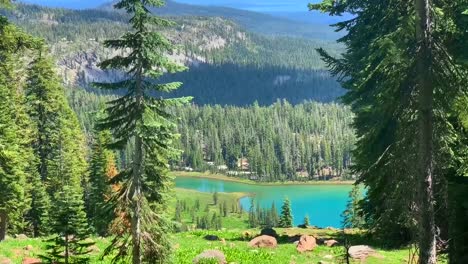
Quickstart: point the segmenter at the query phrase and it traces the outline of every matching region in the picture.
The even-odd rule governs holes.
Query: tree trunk
[[[418,183],[417,198],[418,222],[419,230],[418,234],[419,244],[419,263],[424,264],[434,264],[437,262],[436,253],[436,234],[434,204],[434,191],[433,146],[433,95],[434,89],[432,81],[432,54],[430,5],[429,0],[414,0],[417,21],[416,26],[416,39],[418,46],[418,53],[416,57],[416,77],[418,93],[418,112],[419,126],[418,175],[417,179]]]
[[[142,258],[141,245],[141,214],[142,200],[141,185],[143,165],[143,144],[142,139],[139,135],[135,135],[135,149],[133,163],[132,185],[133,191],[132,202],[132,206],[131,227],[133,247],[132,250],[132,264],[141,264],[143,260]],[[141,85],[142,72],[141,66],[136,75],[137,76],[136,85],[136,101],[137,107],[142,107],[143,99],[143,93]]]
[[[132,252],[133,260],[133,264],[138,264],[142,263],[141,240],[141,201],[142,197],[141,190],[141,174],[142,152],[142,142],[141,138],[137,136],[135,140],[135,156],[133,171],[133,179],[132,183],[134,188],[133,193],[132,207],[133,213],[131,221],[133,247]]]
[[[65,252],[64,258],[65,258],[64,260],[65,264],[68,264],[69,262],[70,251],[69,246],[70,240],[69,242],[70,235],[67,229],[67,232],[65,232],[65,250],[64,254]]]
[[[1,210],[0,213],[0,242],[4,240],[5,240],[6,236],[7,229],[8,225],[8,216],[6,212],[7,211]]]

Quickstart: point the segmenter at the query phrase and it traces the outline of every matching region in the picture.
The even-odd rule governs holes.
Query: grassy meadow
[[[188,225],[188,231],[176,233],[172,235],[174,253],[173,258],[174,263],[190,264],[197,255],[208,249],[217,249],[222,251],[226,256],[228,263],[245,264],[275,263],[282,264],[294,264],[325,263],[342,263],[345,250],[342,246],[332,247],[320,245],[311,252],[299,254],[294,243],[300,235],[307,234],[322,239],[336,239],[341,242],[341,231],[336,229],[294,228],[275,228],[279,236],[277,249],[255,249],[248,246],[249,239],[260,233],[260,229],[248,229],[248,215],[245,211],[241,212],[229,212],[228,216],[222,218],[222,229],[217,231],[211,230],[196,230],[190,213],[186,211],[181,214],[182,221]],[[198,215],[219,213],[219,203],[226,203],[229,209],[246,193],[218,193],[218,205],[214,205],[212,194],[176,188],[175,193],[176,199],[171,200],[171,208],[175,208],[177,201],[185,201],[191,208],[198,199],[201,209],[194,214]],[[44,253],[45,244],[44,239],[38,238],[18,239],[10,238],[0,244],[0,264],[7,259],[20,264],[27,258],[37,258]],[[351,243],[355,245],[363,244],[372,246],[378,251],[377,255],[366,259],[363,263],[376,264],[407,263],[410,253],[408,248],[403,248],[396,250],[381,249],[356,230],[348,230]],[[96,245],[92,247],[91,263],[111,263],[110,258],[101,259],[102,254],[111,239],[94,237]],[[220,241],[209,241],[203,238],[207,235],[214,235],[219,237]],[[172,210],[171,214],[175,214],[175,209]],[[361,263],[359,260],[351,263]]]

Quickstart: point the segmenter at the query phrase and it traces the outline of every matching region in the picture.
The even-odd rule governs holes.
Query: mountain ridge
[[[344,34],[335,32],[334,29],[327,24],[309,23],[300,22],[287,18],[270,14],[239,9],[221,6],[205,6],[181,3],[173,1],[166,1],[166,6],[154,10],[157,15],[168,16],[192,16],[215,17],[221,17],[225,19],[231,20],[248,30],[257,33],[276,36],[291,36],[311,39],[330,40],[336,40]],[[100,5],[100,9],[108,10],[112,9],[113,2]]]
[[[172,95],[177,96],[193,95],[197,104],[248,105],[256,101],[263,105],[274,103],[278,99],[286,99],[294,104],[307,100],[315,100],[325,102],[332,101],[343,94],[343,90],[329,74],[315,49],[321,47],[326,47],[334,55],[338,54],[341,47],[332,41],[272,36],[250,32],[234,22],[218,16],[171,16],[177,25],[162,32],[180,48],[170,55],[173,59],[190,67],[190,71],[171,76],[164,76],[161,81],[181,81],[186,84]],[[34,35],[45,38],[58,62],[59,72],[68,87],[81,87],[90,90],[90,83],[97,81],[111,81],[122,78],[121,73],[100,70],[98,66],[99,62],[119,53],[102,47],[102,40],[120,37],[128,28],[127,22],[129,18],[116,11],[108,9],[76,10],[45,8],[35,5],[17,5],[16,9],[7,13],[10,19]]]

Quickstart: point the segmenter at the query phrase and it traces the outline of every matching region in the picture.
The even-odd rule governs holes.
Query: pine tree
[[[33,146],[38,159],[38,168],[36,173],[41,175],[34,184],[38,185],[36,196],[32,204],[38,206],[31,211],[40,222],[45,216],[52,226],[42,226],[38,232],[42,229],[56,233],[62,233],[61,224],[65,214],[72,214],[70,221],[75,221],[73,217],[77,217],[79,221],[86,223],[86,216],[83,206],[83,184],[86,180],[86,174],[87,166],[85,158],[85,149],[84,138],[75,115],[68,105],[64,93],[54,72],[51,61],[40,54],[33,62],[29,72],[26,89],[26,98],[29,115],[37,131]],[[40,209],[47,206],[48,199],[43,184],[47,184],[48,190],[56,214],[47,213],[46,209]],[[44,143],[43,139],[47,137],[46,146],[39,146]],[[58,203],[61,207],[69,205],[73,207],[57,208]],[[53,108],[53,112],[46,112]],[[76,224],[70,222],[71,226]],[[43,147],[47,148],[44,152]]]
[[[20,219],[23,213],[22,209],[24,206],[26,175],[25,175],[27,163],[23,154],[21,139],[20,134],[21,132],[15,121],[16,104],[14,87],[10,87],[12,80],[13,69],[11,66],[12,62],[11,57],[1,62],[3,70],[0,73],[0,99],[3,103],[0,104],[0,188],[2,192],[0,199],[0,241],[4,240],[9,228],[9,224]],[[5,59],[6,55],[0,54]]]
[[[38,170],[42,180],[47,187],[49,195],[52,196],[56,191],[61,189],[64,181],[64,177],[69,177],[78,187],[86,178],[87,165],[85,155],[86,154],[84,137],[76,116],[70,107],[66,99],[64,90],[54,69],[52,61],[40,52],[39,56],[33,61],[28,73],[27,84],[25,90],[28,113],[36,129],[37,133],[33,143],[33,147],[38,160]],[[63,155],[67,156],[60,160],[57,155]],[[61,174],[62,171],[66,172],[66,175]]]
[[[95,243],[87,241],[89,232],[82,194],[74,188],[67,185],[64,185],[62,190],[57,192],[54,198],[53,215],[54,221],[52,227],[56,236],[48,240],[47,251],[45,255],[41,256],[45,263],[89,263],[89,252],[88,247]]]
[[[21,31],[14,26],[8,23],[5,17],[0,15],[0,97],[1,102],[0,107],[0,187],[2,195],[0,197],[0,241],[4,240],[6,235],[12,227],[17,230],[24,228],[23,221],[23,217],[28,207],[28,202],[26,198],[25,191],[29,170],[29,165],[34,162],[27,147],[30,145],[30,134],[28,120],[25,120],[24,102],[22,97],[21,76],[24,72],[24,65],[21,65],[22,57],[26,53],[28,49],[36,48],[37,41]],[[7,4],[3,0],[0,4]]]
[[[223,211],[222,213],[224,217],[227,217],[228,213],[227,203],[225,200],[223,203]]]
[[[258,215],[256,213],[254,204],[254,200],[255,199],[251,198],[251,204],[249,210],[249,226],[250,228],[254,228],[258,226]]]
[[[271,211],[272,227],[276,227],[278,226],[280,221],[277,209],[274,201],[272,202]]]
[[[348,13],[355,15],[353,19],[336,23],[337,28],[348,32],[340,41],[346,45],[346,52],[339,58],[334,58],[322,49],[318,50],[333,73],[348,92],[344,98],[356,114],[354,125],[359,140],[354,153],[355,171],[360,177],[359,182],[366,184],[367,196],[364,207],[366,219],[371,219],[373,232],[391,242],[408,243],[412,236],[419,241],[419,263],[436,263],[436,221],[443,222],[447,220],[436,219],[438,214],[446,212],[447,182],[445,175],[450,173],[449,164],[453,162],[452,151],[449,146],[455,132],[450,122],[454,103],[457,98],[466,94],[466,66],[455,60],[458,56],[454,53],[466,38],[466,21],[459,20],[461,11],[466,9],[466,1],[453,2],[416,0],[414,1],[376,2],[343,1],[339,2],[325,1],[319,4],[311,4],[310,8],[324,11],[333,15]],[[378,24],[378,28],[369,28]]]
[[[47,225],[50,220],[50,201],[54,202],[55,192],[62,189],[65,183],[82,193],[82,184],[86,179],[87,164],[85,158],[85,144],[83,135],[76,116],[69,106],[65,97],[65,93],[55,72],[52,61],[45,55],[41,46],[38,57],[32,61],[31,66],[28,70],[28,76],[25,89],[27,113],[31,119],[35,131],[32,145],[36,159],[37,169],[33,174],[36,178],[32,179],[31,183],[35,190],[32,195],[32,207],[27,217],[33,224],[34,235],[46,234],[53,230]]]
[[[175,221],[180,222],[181,222],[181,206],[179,201],[178,200],[176,204],[175,217]]]
[[[170,245],[166,236],[169,226],[165,215],[166,207],[164,192],[168,189],[167,184],[169,179],[166,174],[168,165],[168,159],[175,156],[176,152],[171,146],[175,138],[174,127],[168,107],[180,105],[189,102],[191,98],[167,99],[151,97],[150,91],[169,92],[180,87],[181,83],[156,83],[155,81],[166,72],[173,73],[187,69],[169,61],[166,55],[174,50],[174,46],[162,35],[152,29],[173,25],[170,21],[152,16],[149,7],[160,7],[165,3],[161,0],[121,0],[115,4],[115,8],[124,10],[131,15],[130,24],[132,28],[132,32],[127,33],[119,39],[106,41],[105,46],[109,48],[130,51],[127,55],[117,56],[105,61],[100,64],[101,68],[107,70],[113,69],[126,71],[126,79],[115,83],[103,83],[95,84],[98,88],[113,90],[126,89],[126,95],[110,102],[110,106],[107,110],[108,116],[101,121],[100,128],[112,130],[115,141],[111,146],[121,149],[132,140],[133,154],[131,166],[119,174],[118,178],[122,180],[122,187],[119,198],[120,206],[127,211],[131,221],[131,228],[130,232],[132,252],[130,256],[132,263],[139,264],[143,262],[160,263],[166,263],[169,256]],[[121,249],[129,245],[123,241],[130,241],[124,236],[118,236],[106,253],[111,253],[118,243]],[[116,255],[116,260],[121,260],[125,257],[120,250]]]
[[[281,210],[281,213],[279,222],[279,226],[283,228],[289,228],[293,226],[293,218],[291,209],[291,205],[289,199],[286,197],[284,200]]]
[[[114,212],[114,208],[108,206],[108,202],[111,198],[114,191],[112,187],[109,183],[117,174],[117,170],[115,162],[115,156],[113,152],[107,149],[107,145],[111,142],[112,138],[109,131],[103,131],[98,133],[97,131],[92,148],[92,154],[90,162],[90,171],[88,188],[87,213],[89,219],[95,232],[100,235],[103,236],[107,235],[109,223],[115,218]]]
[[[213,194],[213,201],[214,205],[217,205],[218,203],[219,195],[217,191],[216,190]]]
[[[345,210],[342,215],[343,219],[343,228],[363,228],[365,223],[360,206],[360,201],[362,200],[362,196],[360,188],[362,188],[358,185],[354,185],[352,189],[349,194],[349,199]]]
[[[30,186],[31,200],[31,206],[26,216],[27,221],[31,223],[33,236],[36,237],[49,235],[51,230],[50,219],[51,203],[50,198],[43,183],[40,179],[40,176],[35,167],[34,170],[31,174]]]
[[[310,220],[308,215],[306,213],[306,216],[304,218],[304,226],[307,227],[310,225]]]

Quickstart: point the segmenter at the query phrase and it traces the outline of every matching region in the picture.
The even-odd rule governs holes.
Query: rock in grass
[[[324,244],[328,247],[332,247],[340,243],[336,240],[330,239],[332,240],[328,240],[324,241]]]
[[[297,251],[301,253],[304,252],[308,251],[312,251],[316,246],[317,248],[317,242],[315,238],[315,237],[307,235],[302,235],[300,238],[299,242],[296,247]]]
[[[368,256],[376,254],[376,251],[370,247],[366,245],[360,245],[356,246],[351,246],[348,251],[349,254],[351,258],[363,260],[367,258]]]
[[[13,264],[12,260],[7,258],[2,258],[4,259],[0,259],[0,264]]]
[[[207,235],[203,238],[206,240],[211,241],[217,241],[221,239],[217,236],[215,235],[214,235]]]
[[[40,259],[30,258],[25,258],[22,263],[23,264],[38,264],[42,263]]]
[[[19,240],[25,240],[29,238],[24,234],[17,234],[15,238]]]
[[[222,252],[218,250],[206,250],[204,251],[193,259],[193,263],[196,264],[201,263],[205,263],[204,261],[210,260],[214,260],[218,262],[216,263],[223,264],[227,264],[226,258],[223,252]]]
[[[253,239],[249,242],[249,246],[251,247],[262,248],[276,248],[277,246],[277,239],[271,236],[263,235]]]

